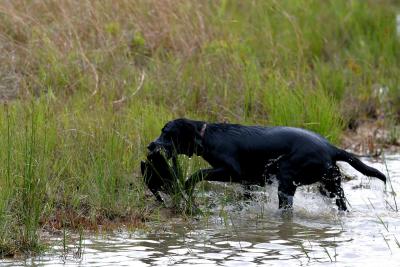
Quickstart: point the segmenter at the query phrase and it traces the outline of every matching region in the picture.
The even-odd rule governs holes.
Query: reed
[[[166,121],[181,116],[210,121],[228,121],[232,123],[300,126],[316,131],[338,144],[343,129],[350,120],[376,116],[384,108],[392,123],[397,123],[400,106],[398,89],[400,52],[395,26],[395,11],[399,4],[392,1],[254,1],[174,1],[170,0],[108,1],[31,1],[16,0],[0,2],[0,98],[3,104],[0,108],[0,166],[0,254],[4,256],[20,252],[41,250],[40,234],[42,230],[94,228],[100,223],[104,225],[120,220],[130,227],[139,227],[149,214],[149,199],[139,171],[139,163],[145,156],[147,144],[157,136]],[[181,158],[185,174],[205,165],[204,161]],[[387,88],[388,100],[382,102],[377,88]]]

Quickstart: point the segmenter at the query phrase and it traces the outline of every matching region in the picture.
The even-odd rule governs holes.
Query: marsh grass
[[[187,156],[180,155],[175,159],[175,163],[171,162],[170,164],[171,168],[174,163],[176,167],[175,179],[172,182],[172,186],[166,197],[170,198],[170,207],[180,214],[191,216],[200,215],[204,215],[203,211],[197,206],[195,199],[195,195],[188,195],[188,192],[185,191],[185,182],[187,177],[188,177],[197,170],[206,166],[205,161],[199,157],[195,156],[189,159]],[[192,189],[197,192],[194,194],[201,194],[204,190],[201,185],[196,185],[196,188]],[[201,178],[199,178],[199,184],[202,184]]]
[[[97,225],[118,221],[137,226],[147,219],[149,198],[139,172],[139,161],[145,157],[147,144],[158,135],[164,123],[173,118],[183,116],[211,121],[227,121],[236,123],[301,126],[315,131],[338,143],[342,129],[349,121],[378,115],[382,105],[374,88],[387,87],[391,101],[384,102],[386,112],[392,114],[390,120],[397,123],[400,106],[398,85],[400,49],[395,27],[396,3],[392,1],[221,1],[174,1],[170,0],[110,1],[30,1],[16,0],[0,2],[0,98],[4,104],[0,108],[0,217],[0,255],[12,255],[18,252],[40,250],[40,230],[56,230],[66,227],[75,229],[86,228],[95,229]],[[205,163],[182,158],[185,175]]]
[[[398,207],[397,203],[396,196],[397,195],[395,190],[394,190],[392,182],[391,175],[388,168],[387,162],[385,156],[384,152],[382,156],[383,158],[383,162],[385,166],[388,183],[390,185],[390,189],[389,194],[392,195],[394,204],[394,207],[387,202],[392,209],[393,210],[397,212],[398,212]]]

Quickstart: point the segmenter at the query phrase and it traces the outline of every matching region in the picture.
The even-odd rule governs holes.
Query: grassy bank
[[[395,16],[400,7],[392,1],[193,1],[152,0],[126,1],[15,1],[0,1],[0,99],[0,218],[0,256],[40,249],[40,229],[90,228],[113,221],[136,225],[148,216],[148,201],[139,172],[139,161],[144,157],[147,143],[157,136],[166,120],[181,116],[214,121],[226,121],[247,124],[287,125],[304,127],[318,132],[338,144],[342,130],[364,118],[382,116],[393,124],[397,124],[400,111],[399,74],[400,54],[399,39],[396,35]]]

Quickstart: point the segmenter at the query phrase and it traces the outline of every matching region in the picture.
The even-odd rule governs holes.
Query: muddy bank
[[[344,131],[341,141],[341,146],[342,148],[353,152],[360,155],[379,157],[382,153],[389,154],[398,153],[400,149],[399,131],[398,126],[394,125],[386,126],[383,120],[364,120],[357,128],[353,130],[348,129]]]

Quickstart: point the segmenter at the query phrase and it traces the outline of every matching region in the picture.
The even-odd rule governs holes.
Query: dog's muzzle
[[[149,151],[149,155],[150,155],[154,153],[158,153],[160,150],[164,150],[165,154],[167,158],[171,158],[172,156],[172,145],[170,144],[165,143],[161,142],[157,139],[149,144],[147,147],[147,148]]]

